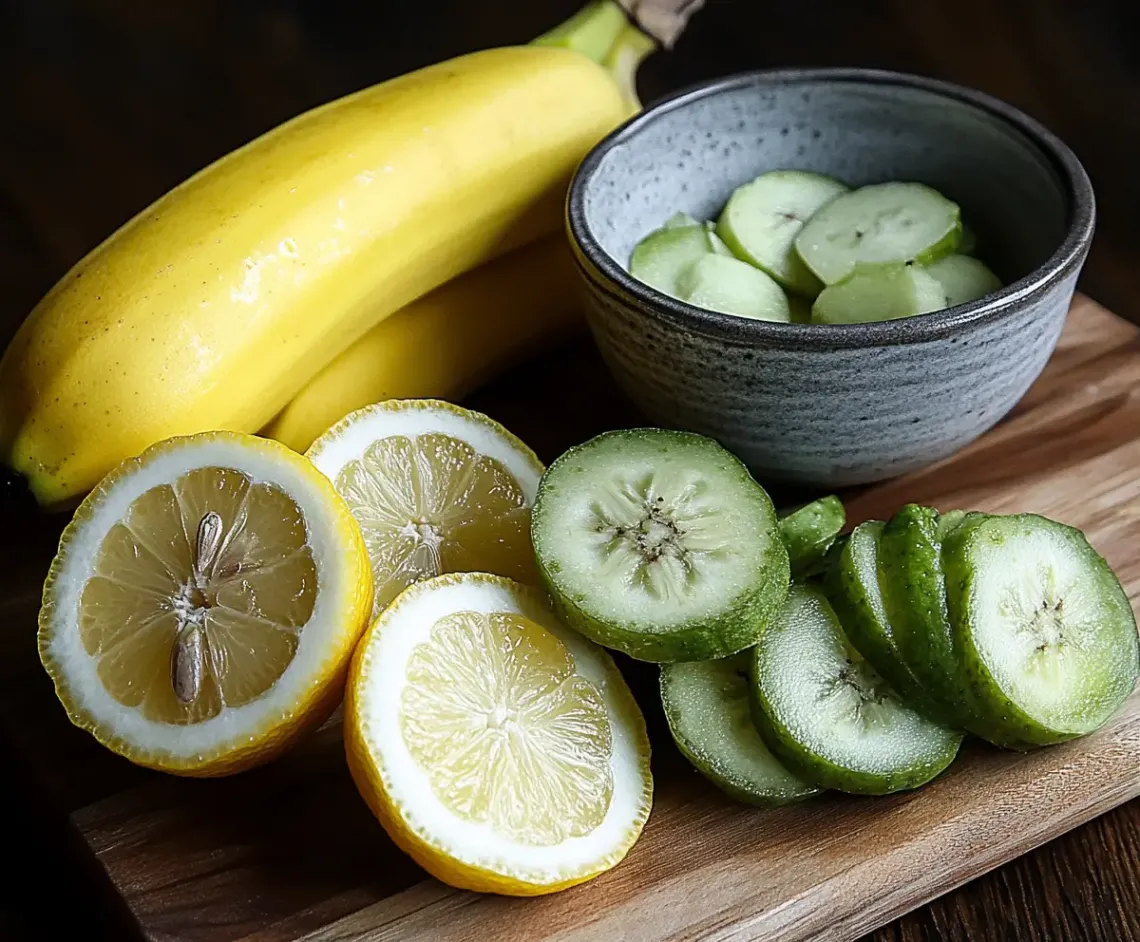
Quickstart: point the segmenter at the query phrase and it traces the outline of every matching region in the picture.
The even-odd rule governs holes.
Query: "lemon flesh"
[[[493,829],[520,843],[545,846],[592,832],[605,818],[613,791],[611,730],[601,693],[593,682],[575,675],[571,653],[554,635],[522,616],[507,612],[483,613],[467,611],[443,617],[432,627],[430,639],[416,646],[408,665],[401,703],[401,729],[409,752],[428,776],[437,797],[452,812],[471,821],[489,823]]]
[[[83,503],[64,532],[45,585],[39,632],[40,656],[71,719],[113,750],[139,764],[190,776],[227,774],[266,762],[330,713],[340,698],[351,653],[372,612],[371,571],[358,525],[329,480],[302,457],[275,442],[231,432],[210,432],[163,442],[119,466]]]
[[[355,411],[319,438],[306,454],[330,478],[360,524],[372,567],[375,590],[373,614],[378,614],[410,584],[445,573],[483,571],[534,584],[538,578],[530,540],[530,509],[543,468],[527,447],[486,416],[435,400],[392,400]]]
[[[484,573],[454,573],[427,580],[407,589],[379,616],[356,650],[345,702],[345,741],[350,770],[361,794],[391,838],[431,874],[455,887],[514,895],[546,894],[583,882],[616,865],[634,844],[649,813],[652,791],[648,739],[640,709],[607,652],[558,623],[540,590]]]
[[[169,483],[150,489],[133,502],[122,521],[111,527],[98,550],[93,573],[80,597],[79,632],[87,653],[97,660],[98,675],[108,693],[125,706],[139,708],[148,720],[191,724],[216,716],[227,706],[240,706],[260,696],[274,683],[293,659],[299,632],[311,616],[316,596],[316,571],[302,514],[294,501],[277,486],[253,481],[237,470],[211,467],[196,469]],[[196,536],[211,514],[217,520],[211,559],[197,559]],[[180,697],[173,678],[177,667],[194,678]]]

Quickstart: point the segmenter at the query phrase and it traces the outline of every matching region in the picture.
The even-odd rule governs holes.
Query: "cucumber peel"
[[[599,643],[642,660],[661,662],[704,660],[727,657],[755,644],[784,599],[789,583],[789,564],[770,497],[736,457],[709,438],[685,432],[656,429],[610,431],[564,453],[544,473],[532,512],[532,537],[540,573],[564,622]]]
[[[664,710],[671,733],[680,751],[707,778],[728,795],[740,801],[763,806],[781,805],[805,799],[819,793],[820,789],[801,780],[788,771],[771,753],[756,729],[750,714],[748,678],[749,655],[745,652],[730,658],[711,661],[662,665],[659,686]]]
[[[751,690],[754,721],[770,748],[791,772],[820,786],[860,794],[884,794],[917,787],[935,777],[953,761],[963,736],[941,727],[906,706],[848,641],[838,619],[820,588],[795,584],[777,618],[771,623],[762,643],[752,650]]]
[[[1140,647],[1133,608],[1113,571],[1078,530],[1030,513],[1001,517],[986,517],[952,531],[943,549],[950,615],[962,669],[979,719],[972,731],[999,744],[1017,748],[1052,744],[1088,734],[1103,725],[1120,707],[1140,678]]]

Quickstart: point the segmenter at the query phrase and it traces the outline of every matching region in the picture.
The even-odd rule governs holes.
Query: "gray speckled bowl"
[[[742,457],[759,477],[835,487],[887,478],[949,455],[991,427],[1010,410],[1042,370],[1057,341],[1094,229],[1094,197],[1088,178],[1072,151],[1040,125],[1011,107],[980,93],[921,77],[858,69],[756,72],[708,83],[663,100],[610,135],[584,160],[571,186],[567,210],[572,244],[588,290],[588,319],[604,358],[628,396],[656,423],[708,433]],[[735,187],[766,171],[781,168],[811,169],[856,185],[895,179],[923,181],[955,200],[979,237],[979,254],[1009,286],[980,301],[909,319],[836,326],[769,323],[706,311],[668,297],[629,277],[625,267],[636,242],[678,210],[714,219]]]

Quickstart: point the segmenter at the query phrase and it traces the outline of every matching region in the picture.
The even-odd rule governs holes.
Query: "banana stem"
[[[563,23],[532,41],[532,45],[552,46],[574,50],[601,64],[628,23],[625,12],[615,0],[594,0]]]
[[[658,43],[651,37],[635,25],[627,21],[602,62],[620,88],[632,115],[643,109],[636,87],[636,76],[641,63],[658,48]]]

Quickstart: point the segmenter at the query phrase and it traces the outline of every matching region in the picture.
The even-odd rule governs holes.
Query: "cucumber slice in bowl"
[[[932,188],[920,183],[893,182],[867,186],[840,196],[825,205],[803,226],[795,240],[795,248],[806,265],[826,285],[835,284],[850,275],[859,264],[905,263],[911,261],[927,264],[955,251],[959,241],[961,228],[959,207]]]
[[[789,559],[779,534],[775,509],[768,495],[737,458],[708,437],[654,428],[607,432],[563,454],[545,471],[532,512],[532,537],[540,573],[565,623],[598,642],[642,660],[662,662],[710,660],[731,655],[755,644],[784,599],[789,581]]]
[[[700,221],[685,212],[677,212],[663,223],[661,228],[666,229],[683,228],[701,225]]]
[[[1003,283],[986,265],[977,259],[964,254],[954,254],[928,265],[925,271],[940,284],[944,293],[946,306],[954,306],[976,300],[1001,289]]]
[[[891,686],[905,704],[935,722],[952,727],[953,721],[926,692],[906,663],[900,651],[897,638],[885,608],[878,575],[879,539],[884,525],[883,521],[873,520],[858,525],[829,561],[823,583],[823,589],[854,647]]]
[[[683,270],[676,279],[676,297],[701,308],[753,319],[787,323],[792,319],[787,297],[781,287],[770,277],[758,269],[733,257],[708,253]]]
[[[789,290],[813,298],[823,286],[795,251],[793,245],[795,238],[807,220],[822,206],[849,190],[844,184],[824,175],[800,171],[773,171],[737,188],[731,196],[718,221],[717,231],[725,243],[737,257],[761,269]]]
[[[846,521],[843,504],[837,496],[830,495],[799,507],[780,516],[779,523],[780,533],[788,552],[793,577],[802,577],[816,572],[820,567],[830,547],[834,544]]]
[[[679,749],[704,776],[734,799],[762,806],[780,805],[805,799],[819,793],[820,789],[797,778],[774,757],[755,728],[750,712],[748,680],[749,653],[743,652],[733,657],[720,660],[662,665],[660,687],[664,710],[670,730]]]
[[[826,324],[848,324],[904,318],[941,309],[946,306],[946,296],[942,285],[919,266],[898,263],[886,265],[862,265],[845,279],[824,289],[814,303],[812,310],[812,322]]]
[[[752,653],[751,689],[754,719],[767,744],[792,772],[821,786],[859,794],[885,794],[922,785],[945,769],[956,756],[963,735],[945,729],[908,708],[851,645],[824,594],[816,587],[797,585],[791,588],[783,609]]]
[[[944,550],[950,612],[966,676],[981,716],[1002,744],[1048,745],[1088,734],[1103,725],[1120,707],[1140,677],[1140,646],[1133,609],[1115,574],[1080,531],[1034,514],[987,518],[957,529],[948,538]]]
[[[650,233],[634,248],[629,265],[630,274],[651,287],[676,298],[678,276],[697,260],[709,254],[732,255],[716,234],[702,223],[687,224],[674,215],[662,228]]]
[[[804,298],[794,294],[789,294],[788,300],[791,323],[803,324],[807,324],[811,323],[811,303]]]

